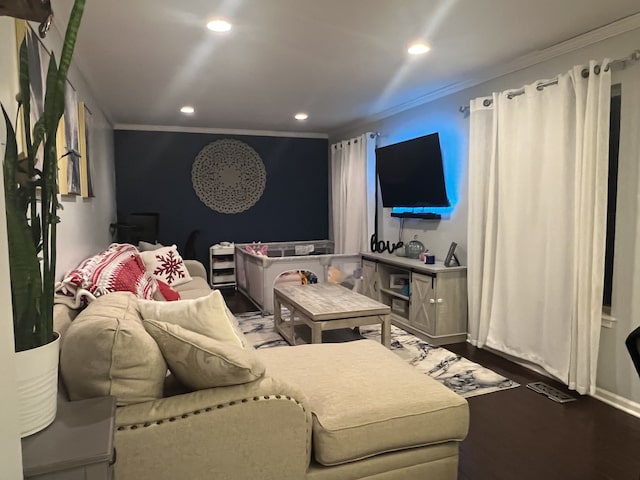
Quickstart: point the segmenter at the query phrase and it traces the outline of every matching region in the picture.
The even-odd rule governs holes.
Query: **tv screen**
[[[445,187],[442,158],[438,132],[425,136],[376,149],[376,168],[384,207],[445,207],[450,206]]]

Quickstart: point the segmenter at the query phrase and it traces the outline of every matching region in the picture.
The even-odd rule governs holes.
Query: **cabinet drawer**
[[[409,301],[397,298],[391,298],[391,311],[401,316],[406,317],[409,315]]]
[[[212,280],[213,284],[219,283],[234,282],[235,280],[235,273],[225,273],[221,274],[214,274]]]
[[[213,269],[216,270],[227,269],[231,269],[235,267],[235,263],[232,261],[222,261],[214,259],[212,260],[213,264]]]

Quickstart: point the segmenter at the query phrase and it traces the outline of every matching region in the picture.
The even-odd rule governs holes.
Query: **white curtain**
[[[331,145],[331,186],[332,208],[332,229],[336,253],[354,254],[367,250],[370,236],[373,232],[373,220],[375,204],[375,136],[370,133],[366,133],[355,138]]]
[[[606,214],[610,96],[610,71],[591,61],[588,78],[582,78],[583,67],[577,67],[557,77],[557,84],[539,88],[540,82],[525,86],[524,93],[510,91],[493,94],[492,98],[480,98],[471,101],[469,169],[468,271],[470,340],[479,346],[487,346],[537,364],[580,393],[594,393],[602,307]]]

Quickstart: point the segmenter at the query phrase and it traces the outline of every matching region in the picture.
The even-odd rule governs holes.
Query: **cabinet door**
[[[466,333],[467,329],[467,304],[466,273],[461,271],[446,272],[437,273],[436,289],[434,296],[437,312],[436,335],[452,335]]]
[[[436,322],[435,277],[414,273],[411,274],[411,299],[409,323],[415,328],[427,334],[432,335],[436,335]]]
[[[362,261],[363,281],[363,294],[375,300],[380,301],[379,282],[379,276],[377,270],[377,263],[363,259]]]

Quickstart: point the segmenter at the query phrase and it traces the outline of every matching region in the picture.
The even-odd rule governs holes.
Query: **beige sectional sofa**
[[[117,480],[230,479],[290,480],[359,479],[383,480],[416,479],[457,479],[459,442],[466,437],[469,422],[467,402],[436,381],[419,373],[396,355],[376,342],[362,340],[340,344],[303,345],[251,351],[263,366],[264,372],[258,379],[244,383],[192,391],[181,386],[171,388],[172,376],[168,376],[158,398],[121,402],[117,408],[115,442],[117,453],[115,472]],[[137,355],[145,358],[150,355],[136,347],[126,350],[129,341],[143,329],[139,310],[122,294],[108,294],[91,303],[76,321],[91,322],[92,311],[114,316],[109,335],[119,335],[121,344],[109,347],[121,357],[111,362],[136,362]],[[65,369],[65,355],[83,348],[82,354],[99,356],[98,349],[87,340],[71,345],[77,312],[64,305],[55,305],[56,328],[62,334],[61,377],[78,397],[78,382]],[[184,299],[200,298],[211,293],[203,266],[193,261],[185,261],[193,280],[176,288]],[[109,394],[127,396],[133,383],[148,380],[135,373],[123,383],[112,365],[106,367],[106,375],[101,384]]]

